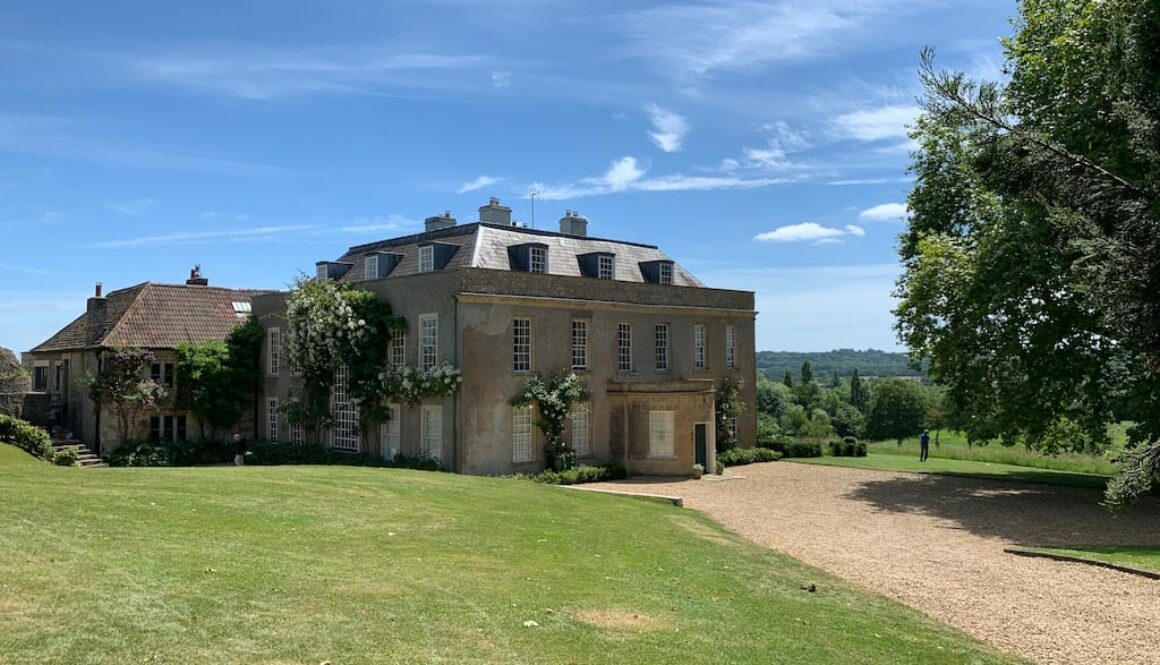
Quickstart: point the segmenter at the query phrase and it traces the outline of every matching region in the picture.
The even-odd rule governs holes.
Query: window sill
[[[675,455],[650,455],[645,458],[651,460],[670,460],[674,461],[680,459]]]

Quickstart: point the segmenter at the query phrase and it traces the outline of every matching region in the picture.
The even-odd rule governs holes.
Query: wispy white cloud
[[[646,107],[653,130],[647,133],[650,138],[663,152],[670,153],[680,150],[685,136],[689,131],[689,126],[687,121],[683,116],[659,107],[655,102]]]
[[[420,222],[398,214],[391,214],[384,216],[357,217],[352,224],[339,227],[342,232],[361,234],[370,233],[393,233],[412,232],[418,230],[420,226]]]
[[[888,139],[908,139],[908,126],[912,124],[921,112],[921,108],[911,105],[892,105],[879,108],[855,111],[837,116],[834,121],[839,134],[843,137],[866,142]]]
[[[435,71],[478,70],[485,63],[483,56],[430,53],[397,53],[375,48],[355,47],[257,51],[251,48],[232,50],[217,47],[202,52],[126,57],[123,65],[130,73],[143,80],[180,87],[200,92],[224,95],[253,100],[266,100],[306,94],[385,94],[393,87],[412,85],[424,88]],[[510,72],[494,72],[492,79],[493,85],[497,80],[510,82]]]
[[[318,225],[286,225],[282,226],[267,226],[243,229],[234,229],[195,231],[181,231],[164,234],[98,242],[90,245],[95,248],[115,248],[214,242],[218,241],[259,240],[270,239],[282,235],[320,228]]]
[[[52,210],[48,210],[37,216],[31,217],[13,219],[0,222],[0,226],[14,226],[37,225],[43,225],[50,224],[60,218],[60,214]]]
[[[199,214],[201,219],[224,219],[236,221],[245,221],[250,219],[250,215],[243,213],[224,213],[216,211],[205,211]]]
[[[877,205],[861,211],[858,216],[859,220],[864,221],[878,222],[883,221],[900,221],[905,219],[910,215],[906,204],[894,202]]]
[[[0,272],[9,272],[28,275],[39,276],[45,276],[58,274],[51,271],[35,268],[4,262],[0,262]]]
[[[493,70],[490,75],[491,81],[491,85],[495,88],[505,88],[510,86],[512,81],[512,72],[505,70]]]
[[[743,160],[730,159],[722,161],[722,166],[740,166],[768,171],[783,171],[800,166],[790,156],[809,147],[809,143],[802,134],[794,130],[785,122],[781,120],[761,126],[766,138],[765,146],[758,147],[746,147],[742,149]]]
[[[839,241],[841,237],[849,235],[860,237],[865,236],[865,231],[860,227],[853,225],[848,225],[843,228],[827,227],[814,222],[805,222],[797,224],[780,227],[771,231],[759,233],[753,239],[760,242],[783,242],[787,243],[800,242],[811,242],[815,244],[827,244]]]
[[[475,191],[493,185],[502,181],[502,178],[481,175],[473,180],[465,183],[458,189],[458,193],[462,194],[468,192]]]
[[[157,204],[153,198],[145,197],[129,201],[109,203],[107,207],[111,210],[125,215],[138,216],[145,213],[150,208]]]
[[[675,174],[645,177],[649,169],[649,165],[641,166],[634,157],[627,156],[614,161],[604,175],[597,177],[585,178],[573,183],[550,185],[536,183],[531,186],[540,200],[562,200],[629,191],[649,192],[700,191],[731,189],[751,189],[783,184],[790,181],[783,178],[748,178],[732,175],[710,176],[693,176],[682,174]]]
[[[826,182],[823,184],[834,186],[860,186],[871,185],[894,184],[904,184],[913,182],[913,178],[909,176],[896,176],[892,177],[860,178],[855,178],[832,180]]]
[[[706,2],[666,5],[641,10],[617,18],[616,28],[628,32],[636,53],[655,61],[674,78],[681,82],[699,78],[715,71],[748,71],[788,62],[805,61],[846,51],[875,37],[874,26],[911,6],[923,4],[924,0],[743,0],[734,2]]]

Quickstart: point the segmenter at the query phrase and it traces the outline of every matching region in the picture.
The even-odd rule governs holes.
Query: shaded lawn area
[[[1065,548],[1059,547],[1029,547],[1028,550],[1052,553],[1146,569],[1160,573],[1160,547],[1106,546],[1070,546]]]
[[[981,461],[950,459],[935,456],[937,452],[932,447],[931,455],[926,462],[920,462],[916,452],[914,456],[888,453],[872,448],[866,457],[846,457],[794,458],[785,461],[801,463],[830,465],[878,470],[923,473],[971,477],[1042,484],[1084,487],[1103,489],[1107,480],[1105,476],[1048,469],[1043,469]]]
[[[0,445],[0,652],[2,662],[105,663],[146,662],[185,663],[412,663],[1013,663],[1013,659],[897,603],[865,593],[793,559],[751,544],[696,513],[661,504],[506,480],[398,470],[339,467],[226,467],[170,469],[77,469],[40,464],[8,445]],[[817,594],[800,589],[817,583]]]

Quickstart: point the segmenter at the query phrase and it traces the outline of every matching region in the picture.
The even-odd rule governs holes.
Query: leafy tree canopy
[[[1129,433],[1133,450],[1123,457],[1121,477],[1109,485],[1108,505],[1122,507],[1160,475],[1160,212],[1160,0],[1022,0],[1015,35],[1004,42],[1011,79],[1006,87],[935,70],[932,52],[923,53],[924,112],[912,135],[919,146],[911,163],[916,182],[908,201],[912,216],[899,248],[904,270],[898,284],[897,330],[915,358],[929,359],[931,377],[947,386],[948,409],[973,437],[996,436],[1050,449],[1061,437],[1095,447],[1106,444],[1106,426],[1126,398],[1139,424]],[[868,425],[874,430],[878,393]]]

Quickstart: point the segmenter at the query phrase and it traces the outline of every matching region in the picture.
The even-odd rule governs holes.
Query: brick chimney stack
[[[190,278],[186,280],[186,284],[192,286],[208,286],[208,279],[202,276],[201,271],[200,264],[196,264],[190,271]]]
[[[103,287],[101,282],[96,282],[94,292],[94,296],[88,299],[86,308],[85,327],[86,343],[93,346],[99,342],[104,333],[106,320],[107,300],[103,295]]]

